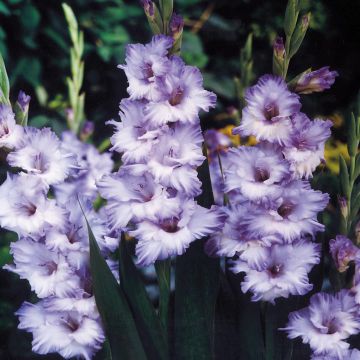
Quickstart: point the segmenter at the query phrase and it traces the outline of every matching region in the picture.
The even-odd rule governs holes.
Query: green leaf
[[[350,197],[350,193],[349,176],[348,169],[345,160],[342,155],[339,156],[340,174],[340,182],[342,193],[348,200]]]
[[[62,7],[65,15],[66,20],[68,24],[71,40],[75,46],[78,42],[78,24],[75,16],[73,11],[70,6],[65,3],[62,3]]]
[[[160,10],[164,25],[164,30],[167,35],[168,28],[167,28],[173,12],[173,0],[159,0]]]
[[[89,237],[90,251],[90,265],[93,284],[93,288],[97,307],[101,316],[107,338],[108,339],[113,359],[147,360],[137,329],[124,293],[114,277],[106,262],[102,256],[98,245],[89,224],[86,220]]]
[[[248,36],[244,46],[241,52],[241,60],[245,62],[247,62],[251,60],[252,56],[252,49],[253,39],[253,35],[251,32]]]
[[[243,278],[241,275],[236,275],[228,271],[228,277],[235,294],[237,295],[235,299],[237,308],[236,315],[237,319],[237,338],[239,349],[238,353],[242,354],[243,358],[249,360],[263,360],[265,357],[265,353],[263,337],[263,331],[261,321],[260,302],[252,302],[248,294],[243,294],[239,285]]]
[[[219,259],[210,258],[205,253],[203,247],[205,239],[201,239],[194,242],[184,255],[176,257],[175,317],[175,359],[198,360],[209,360],[214,359],[214,334],[215,312],[216,301],[219,287]],[[206,160],[198,169],[199,177],[203,185],[203,193],[196,199],[201,206],[210,207],[213,203],[213,197],[208,165]],[[203,152],[206,153],[205,147]]]
[[[358,148],[359,143],[357,135],[356,122],[356,120],[354,115],[352,112],[349,125],[348,132],[348,141],[347,146],[350,157],[352,157],[356,156]]]
[[[205,88],[207,88],[214,91],[217,95],[222,96],[228,99],[232,99],[234,98],[236,94],[235,90],[235,85],[233,79],[229,78],[221,77],[215,75],[211,73],[203,73],[204,83]]]
[[[208,56],[205,54],[201,40],[199,36],[188,31],[183,31],[183,37],[181,53],[184,60],[187,64],[195,66],[202,68],[207,64],[208,60]]]
[[[4,3],[2,0],[0,3],[0,13],[6,16],[10,16],[11,15],[11,11],[9,9]]]
[[[301,73],[296,76],[287,83],[289,90],[294,91],[296,87],[298,80],[303,76],[311,72],[311,68],[308,68],[308,69]]]
[[[275,51],[273,51],[273,63],[272,70],[273,74],[279,76],[283,76],[284,68],[284,58],[281,58],[277,56]]]
[[[27,126],[28,112],[29,111],[23,112],[22,108],[18,102],[16,102],[13,107],[13,110],[15,115],[16,123],[21,125],[22,126]]]
[[[168,349],[166,339],[167,334],[164,332],[158,317],[155,312],[152,304],[148,296],[141,277],[132,260],[129,251],[126,240],[122,237],[120,244],[120,270],[121,286],[125,294],[132,312],[147,355],[149,359],[157,360],[168,359]]]
[[[39,25],[41,17],[40,13],[34,5],[28,4],[23,7],[21,11],[21,23],[24,28],[26,34],[28,32],[33,32]]]
[[[40,105],[44,107],[47,105],[48,95],[47,91],[46,90],[42,85],[38,85],[37,87],[36,85],[35,91],[37,99]]]
[[[37,87],[40,83],[41,75],[41,65],[40,60],[33,57],[28,57],[30,58],[24,58],[21,60],[25,60],[24,65],[23,63],[24,67],[20,70],[25,70],[25,71],[21,73],[28,83],[32,85],[33,87]]]
[[[2,55],[0,53],[0,87],[2,95],[1,97],[3,97],[2,102],[7,103],[5,104],[10,104],[9,98],[9,94],[10,88],[9,81],[5,65]]]
[[[287,37],[291,37],[295,29],[299,13],[298,6],[298,1],[296,0],[289,0],[286,9],[285,13],[284,26],[284,30]]]
[[[40,128],[46,126],[48,126],[50,123],[50,121],[48,117],[43,115],[39,115],[31,117],[30,122],[29,120],[29,125],[35,127]]]
[[[0,267],[4,267],[3,266],[11,261],[12,257],[10,254],[10,250],[8,245],[5,245],[0,247]]]
[[[356,155],[355,168],[354,175],[354,179],[357,179],[360,175],[360,153]]]
[[[170,258],[165,260],[159,260],[155,262],[155,266],[159,287],[160,296],[159,297],[159,315],[162,325],[166,332],[168,331],[169,314],[170,290],[171,261]]]
[[[350,219],[354,219],[358,213],[360,209],[360,193],[358,193],[354,200],[354,201],[351,202],[351,206]]]
[[[116,360],[112,358],[111,353],[110,347],[108,341],[106,340],[103,345],[102,349],[98,352],[96,354],[94,358],[94,360]]]
[[[301,19],[298,23],[294,32],[291,38],[290,45],[289,58],[293,57],[299,49],[302,43],[304,38],[310,22],[310,18],[311,14],[307,12]]]

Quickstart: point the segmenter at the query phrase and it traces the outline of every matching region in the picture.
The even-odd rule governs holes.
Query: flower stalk
[[[78,24],[75,16],[70,6],[64,3],[62,5],[68,25],[69,32],[72,43],[72,47],[70,51],[71,77],[67,77],[67,82],[70,106],[72,115],[67,117],[68,128],[76,134],[78,134],[85,117],[84,110],[85,94],[80,92],[83,84],[84,70],[84,63],[82,60],[84,48],[84,36],[83,32],[78,30]]]

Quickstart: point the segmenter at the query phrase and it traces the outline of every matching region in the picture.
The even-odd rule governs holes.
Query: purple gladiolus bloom
[[[313,172],[324,158],[324,149],[326,140],[330,137],[331,133],[330,129],[333,123],[329,120],[325,120],[316,119],[312,121],[303,113],[299,113],[292,117],[292,129],[290,137],[285,141],[285,145],[283,148],[283,153],[286,159],[289,161],[291,170],[294,178],[303,178],[307,179],[311,177]]]
[[[259,80],[257,84],[247,90],[245,97],[247,105],[243,110],[241,123],[239,127],[233,129],[233,134],[239,134],[243,136],[247,136],[254,135],[259,140],[264,140],[272,143],[283,144],[288,141],[291,135],[291,117],[299,111],[301,106],[298,95],[292,93],[288,90],[287,85],[282,78],[271,75],[264,75]]]
[[[344,290],[334,295],[323,293],[318,293],[312,296],[309,306],[298,311],[290,313],[289,318],[289,322],[283,330],[287,331],[289,339],[293,339],[300,336],[304,344],[309,344],[315,356],[326,356],[326,359],[331,359],[333,355],[337,359],[345,359],[341,356],[348,351],[349,345],[345,340],[350,336],[359,333],[360,329],[360,322],[357,313],[357,307],[354,298],[348,290]]]
[[[280,244],[275,244],[270,247],[263,248],[263,252],[259,259],[257,264],[250,264],[240,259],[233,262],[232,271],[236,273],[245,272],[246,274],[241,286],[243,292],[251,291],[253,294],[252,301],[266,300],[274,303],[275,298],[282,297],[286,298],[290,295],[303,295],[310,291],[313,286],[309,284],[308,273],[312,267],[320,261],[320,252],[319,245],[307,241],[301,240],[288,245]]]
[[[144,45],[140,44],[132,44],[127,46],[126,51],[126,64],[117,66],[124,70],[127,77],[129,85],[128,90],[131,100],[146,98],[147,100],[156,101],[162,97],[162,93],[156,81],[159,77],[163,77],[170,69],[170,63],[168,57],[167,58],[168,50],[173,46],[173,38],[162,35],[158,35],[153,37],[152,41],[148,44]]]

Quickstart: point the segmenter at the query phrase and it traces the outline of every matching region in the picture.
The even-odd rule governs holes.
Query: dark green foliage
[[[139,273],[134,264],[130,254],[129,247],[124,238],[122,240],[120,246],[120,256],[119,260],[120,268],[120,276],[121,286],[124,291],[133,315],[145,349],[149,360],[166,360],[168,357],[168,349],[166,332],[165,332],[152,304],[149,299],[144,286],[143,281]]]
[[[204,251],[203,247],[205,238],[193,243],[184,255],[177,257],[176,264],[175,293],[175,321],[174,325],[175,337],[175,349],[176,359],[181,360],[210,360],[215,358],[214,332],[215,330],[215,310],[219,286],[219,259],[214,259],[207,256]],[[214,201],[211,187],[209,169],[206,160],[198,169],[199,177],[203,185],[203,192],[197,199],[199,205],[210,208]]]
[[[125,294],[118,284],[102,255],[93,233],[88,223],[87,223],[90,247],[90,264],[95,298],[98,310],[101,316],[106,336],[109,342],[110,354],[110,358],[114,360],[123,358],[131,360],[146,360],[147,358],[138,332],[126,298]]]

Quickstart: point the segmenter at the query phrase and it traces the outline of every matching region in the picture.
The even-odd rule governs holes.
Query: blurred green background
[[[185,17],[185,26],[182,53],[186,63],[200,67],[204,74],[205,86],[218,94],[218,108],[203,119],[208,127],[222,127],[224,121],[231,123],[230,108],[239,106],[234,80],[240,73],[240,50],[243,46],[249,33],[253,33],[253,64],[254,82],[260,74],[272,72],[272,43],[276,35],[282,33],[283,14],[287,1],[253,0],[175,0],[175,11]],[[70,42],[60,0],[8,0],[0,2],[0,50],[5,60],[11,83],[11,96],[14,101],[20,88],[31,96],[29,124],[36,126],[50,126],[59,133],[66,127],[65,112],[67,105],[67,92],[65,79],[69,74],[69,54]],[[73,8],[85,37],[85,70],[84,89],[86,93],[85,110],[88,119],[95,122],[94,142],[98,144],[111,133],[111,129],[104,126],[104,121],[117,116],[119,100],[126,96],[126,80],[124,74],[117,68],[117,64],[123,63],[126,43],[147,42],[151,34],[141,7],[137,0],[71,0],[67,3]],[[303,97],[303,110],[311,116],[320,115],[332,117],[336,125],[334,135],[339,142],[345,139],[345,122],[350,110],[355,107],[360,77],[360,25],[358,20],[360,12],[360,1],[345,2],[340,0],[303,1],[304,11],[312,11],[311,27],[299,52],[290,66],[290,78],[310,67],[317,68],[328,65],[340,74],[332,89],[324,93]],[[32,299],[27,283],[4,271],[0,271],[0,360],[47,359],[60,359],[56,356],[34,356],[30,350],[30,337],[16,330],[17,321],[13,313],[25,299]],[[14,235],[2,233],[0,240],[0,266],[10,261],[8,246]],[[332,177],[325,190],[336,192],[336,178]]]

